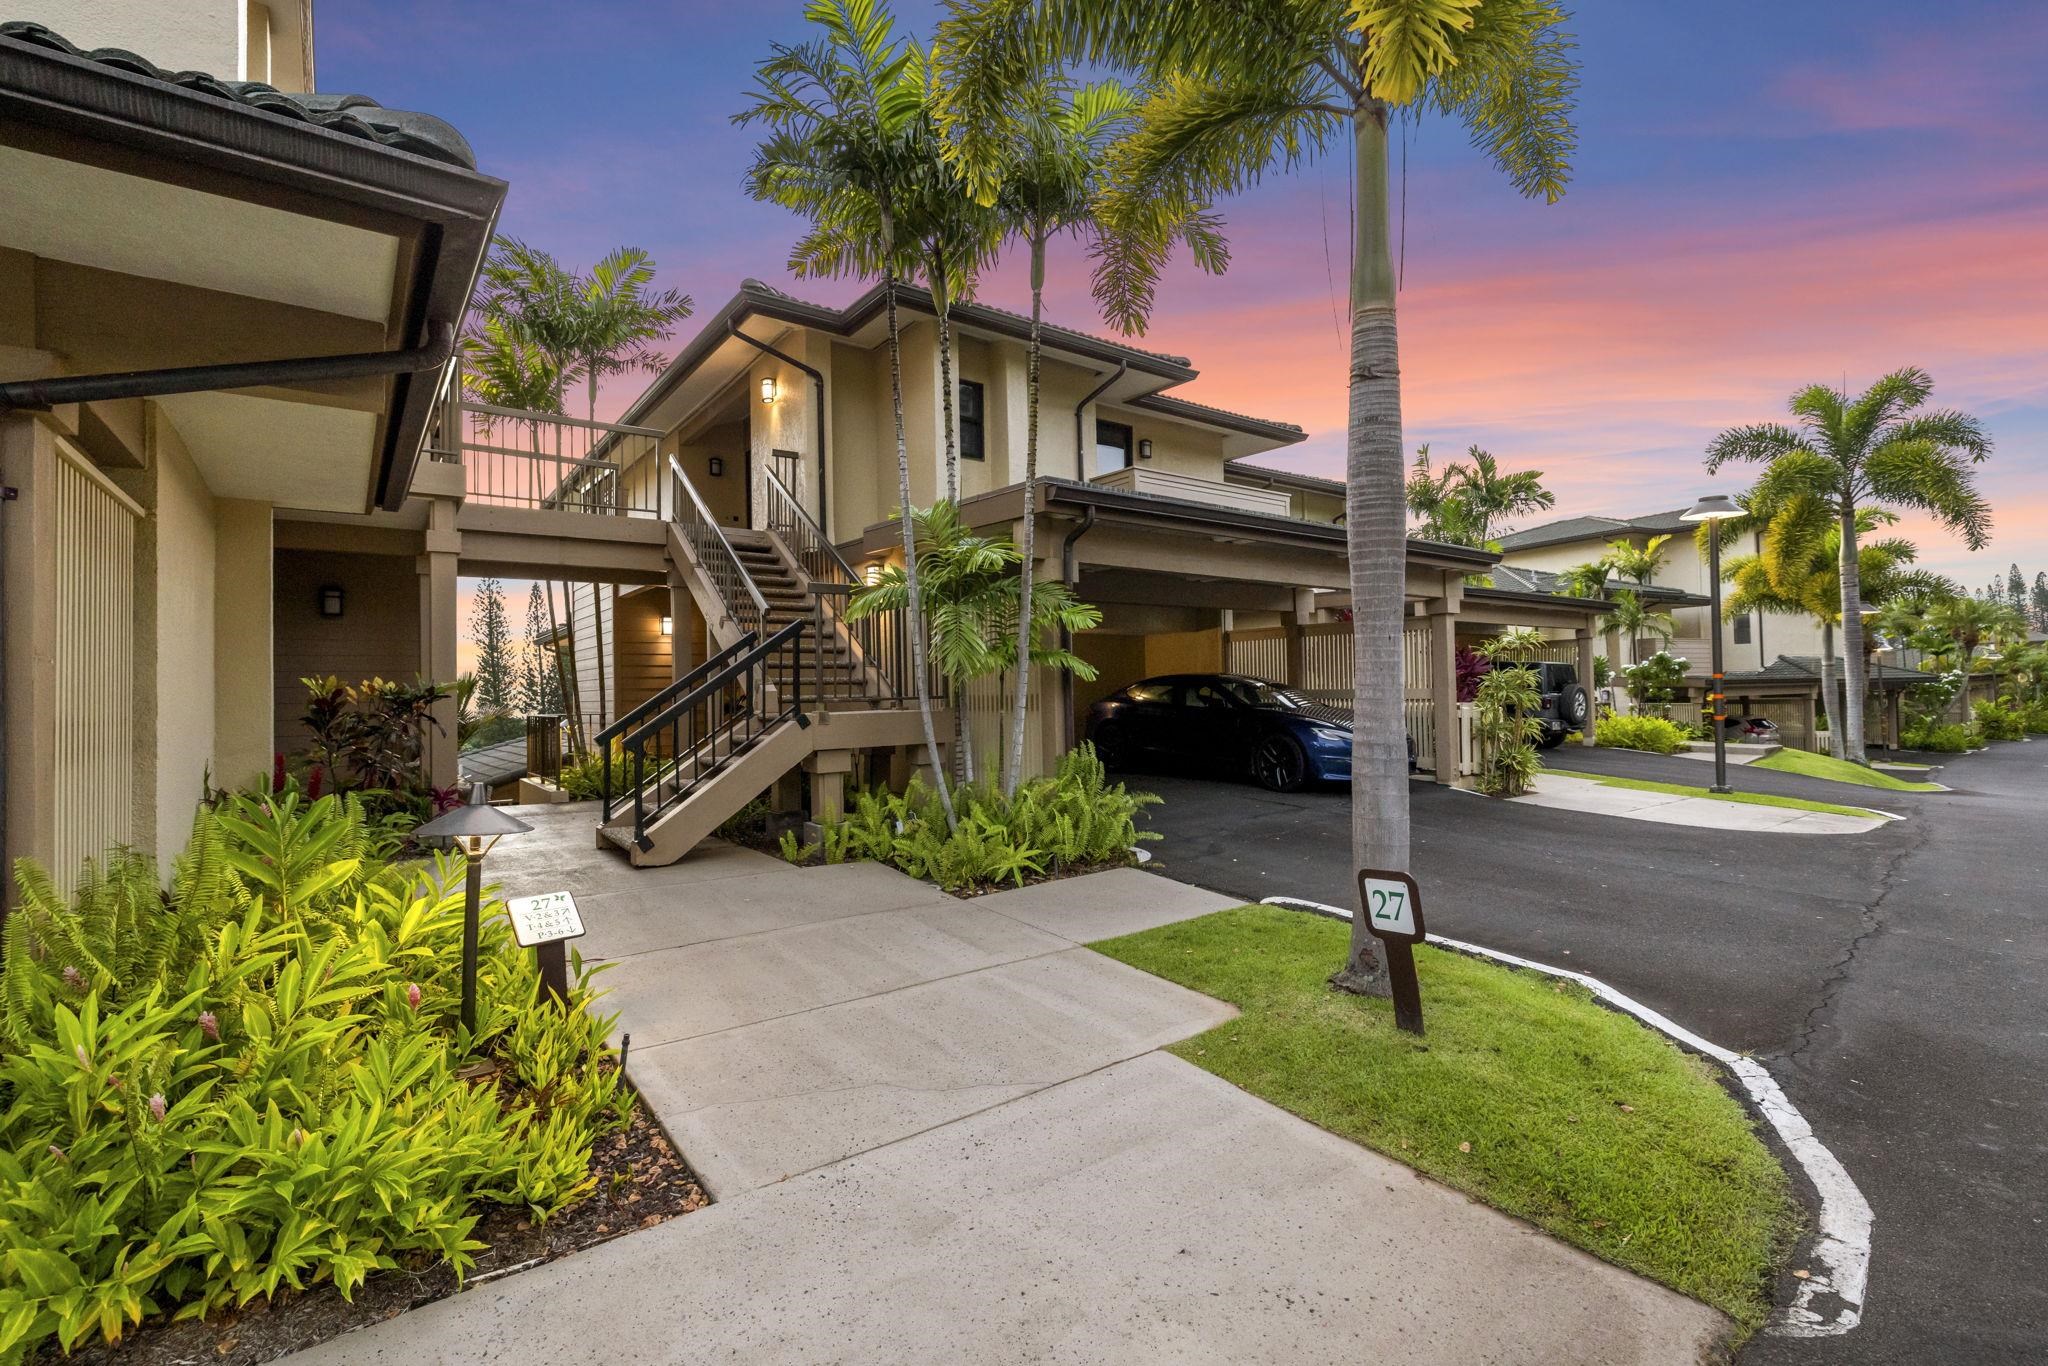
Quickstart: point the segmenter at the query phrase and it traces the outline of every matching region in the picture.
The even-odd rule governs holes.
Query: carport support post
[[[1590,702],[1592,695],[1594,672],[1594,633],[1588,626],[1576,629],[1575,636],[1577,648],[1577,667],[1581,686],[1585,688]],[[1596,747],[1597,703],[1588,707],[1588,720],[1582,732],[1581,744],[1586,747]]]
[[[1622,660],[1620,652],[1621,639],[1619,629],[1611,627],[1605,631],[1604,642],[1608,662],[1616,712],[1622,714],[1628,711],[1629,696],[1621,680]],[[1590,688],[1592,683],[1590,674],[1582,681]]]
[[[668,573],[671,670],[671,682],[681,680],[695,665],[694,654],[696,611],[693,600],[680,571],[672,567]]]
[[[1434,779],[1438,784],[1453,785],[1457,783],[1460,756],[1456,670],[1455,605],[1447,598],[1435,598],[1428,602],[1430,677],[1435,757]]]
[[[1313,620],[1315,609],[1315,595],[1312,589],[1296,588],[1293,592],[1293,611],[1284,623],[1286,659],[1286,683],[1289,687],[1299,689],[1306,686],[1305,646],[1303,628]]]
[[[1900,748],[1902,735],[1901,690],[1897,688],[1887,688],[1885,748],[1894,752]]]

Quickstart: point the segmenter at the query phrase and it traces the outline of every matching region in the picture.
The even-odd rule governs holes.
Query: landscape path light
[[[531,831],[532,826],[489,805],[486,786],[480,782],[473,786],[469,804],[456,807],[414,830],[416,840],[445,842],[464,853],[466,865],[464,918],[461,970],[461,1023],[464,1030],[474,1036],[482,870],[485,857],[503,836]]]

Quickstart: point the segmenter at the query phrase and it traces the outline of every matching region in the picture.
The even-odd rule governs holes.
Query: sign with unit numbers
[[[530,896],[509,898],[507,906],[517,945],[527,948],[578,938],[585,934],[585,928],[571,894],[567,890]]]
[[[1423,1032],[1419,987],[1411,946],[1426,939],[1419,887],[1412,875],[1399,871],[1366,869],[1358,871],[1359,911],[1369,932],[1383,942],[1386,967],[1390,978],[1397,1027],[1420,1036]]]

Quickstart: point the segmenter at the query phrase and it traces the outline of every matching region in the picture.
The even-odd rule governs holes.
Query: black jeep
[[[1543,708],[1536,714],[1542,725],[1542,733],[1537,742],[1540,748],[1551,749],[1561,744],[1570,732],[1582,732],[1592,724],[1592,702],[1589,692],[1577,679],[1575,665],[1554,662],[1532,662],[1509,666],[1529,669],[1537,674]]]

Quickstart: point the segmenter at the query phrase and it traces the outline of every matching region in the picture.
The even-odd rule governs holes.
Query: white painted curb
[[[1823,1269],[1797,1283],[1792,1303],[1776,1314],[1764,1330],[1769,1335],[1801,1338],[1843,1335],[1858,1325],[1866,1291],[1874,1215],[1865,1198],[1836,1157],[1814,1135],[1810,1126],[1766,1069],[1755,1060],[1709,1042],[1598,979],[1475,944],[1430,933],[1428,941],[1508,965],[1578,982],[1609,1005],[1633,1016],[1686,1047],[1715,1059],[1735,1075],[1819,1193],[1820,1207],[1811,1259]],[[1348,909],[1291,897],[1268,897],[1260,903],[1306,911],[1349,921],[1353,915]],[[1814,1307],[1815,1299],[1829,1294],[1843,1303],[1830,1318]]]

